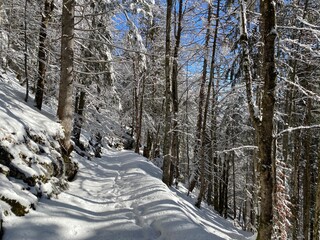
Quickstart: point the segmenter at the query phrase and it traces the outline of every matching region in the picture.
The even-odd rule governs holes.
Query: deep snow
[[[79,159],[80,170],[76,180],[70,183],[70,188],[51,200],[41,199],[36,211],[32,210],[29,214],[24,217],[11,216],[6,219],[4,240],[22,239],[26,240],[45,239],[104,240],[144,239],[148,240],[155,239],[185,240],[206,239],[214,240],[237,239],[249,239],[250,233],[243,232],[233,227],[232,223],[203,208],[199,210],[193,206],[193,199],[185,195],[186,189],[180,186],[179,190],[167,188],[161,181],[161,170],[142,157],[129,151],[115,152],[104,150],[103,158],[91,160]]]
[[[0,195],[10,199],[14,199],[26,207],[29,213],[22,217],[15,216],[10,210],[11,206],[0,200],[0,209],[4,215],[4,240],[130,240],[150,240],[154,239],[163,240],[201,240],[250,239],[251,233],[244,232],[234,227],[232,223],[220,217],[205,206],[201,209],[194,208],[194,198],[185,196],[187,191],[182,185],[179,189],[169,188],[161,181],[162,171],[144,158],[130,151],[115,151],[111,149],[103,149],[102,158],[95,158],[91,161],[74,153],[73,157],[79,164],[79,172],[75,180],[69,183],[69,189],[57,195],[58,191],[54,191],[55,183],[58,179],[53,177],[48,183],[40,185],[44,194],[39,200],[33,193],[37,192],[36,187],[31,187],[29,192],[27,183],[4,175],[10,169],[0,164]],[[58,160],[59,154],[55,149],[59,147],[58,140],[63,134],[61,127],[56,121],[54,115],[54,109],[49,109],[47,105],[42,112],[34,109],[32,95],[28,103],[24,102],[24,88],[20,86],[14,76],[0,72],[0,146],[5,147],[14,158],[11,162],[26,175],[39,180],[44,176],[51,177],[49,170],[43,167],[45,163],[49,164]],[[51,199],[45,198],[53,192]],[[35,205],[36,210],[29,207]]]

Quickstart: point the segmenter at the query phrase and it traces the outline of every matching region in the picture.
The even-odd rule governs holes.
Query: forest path
[[[70,183],[70,188],[65,192],[60,194],[57,199],[42,199],[37,206],[37,211],[32,211],[24,217],[20,218],[14,217],[9,217],[9,222],[5,224],[6,231],[3,240],[58,240],[142,240],[150,240],[154,239],[163,240],[189,240],[199,239],[204,240],[249,239],[250,233],[243,232],[233,227],[231,223],[221,218],[204,208],[200,210],[194,207],[192,200],[183,193],[175,189],[168,189],[161,181],[161,170],[150,163],[140,156],[129,151],[115,152],[105,151],[102,158],[91,161],[79,159],[80,170],[75,181]]]

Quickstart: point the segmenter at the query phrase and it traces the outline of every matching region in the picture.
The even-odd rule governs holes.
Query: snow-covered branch
[[[298,90],[305,95],[309,97],[313,98],[313,100],[318,101],[320,101],[320,96],[317,94],[309,90],[308,90],[302,86],[294,82],[290,81],[285,78],[281,77],[281,79],[290,84],[296,87],[297,87]]]
[[[240,146],[235,148],[227,149],[226,149],[222,151],[217,151],[215,152],[219,154],[223,153],[226,153],[235,151],[247,149],[248,150],[254,150],[258,149],[258,147],[254,145],[248,145],[244,146]]]
[[[300,126],[286,129],[278,133],[277,134],[277,135],[273,137],[277,138],[281,137],[281,135],[285,133],[294,131],[299,130],[305,129],[303,130],[309,129],[320,128],[320,125],[313,125],[309,126]]]

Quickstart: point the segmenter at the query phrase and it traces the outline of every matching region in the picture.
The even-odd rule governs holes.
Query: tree
[[[24,9],[24,48],[24,66],[25,76],[26,88],[26,92],[25,101],[28,102],[29,94],[29,83],[28,66],[28,51],[27,34],[27,5],[28,1],[26,0],[25,0]]]
[[[171,132],[170,134],[171,128],[171,78],[170,73],[171,65],[170,61],[171,57],[171,17],[173,5],[172,4],[172,0],[167,0],[166,23],[166,29],[165,52],[165,108],[165,126],[164,131],[163,154],[163,175],[162,180],[168,187],[172,184],[170,181],[170,177],[172,169],[171,168]]]
[[[114,85],[114,75],[113,71],[111,49],[110,44],[112,40],[110,29],[110,19],[114,12],[112,8],[107,12],[104,10],[109,7],[104,1],[86,1],[82,3],[77,2],[83,7],[75,13],[79,16],[85,16],[85,21],[79,21],[76,30],[76,39],[78,38],[81,46],[75,50],[75,54],[80,54],[75,57],[76,64],[75,69],[76,74],[74,78],[78,81],[75,102],[75,110],[73,132],[73,139],[77,148],[75,149],[83,154],[89,149],[93,149],[95,157],[99,157],[101,153],[101,141],[105,134],[105,129],[101,129],[100,124],[92,124],[94,121],[95,123],[106,122],[99,117],[104,110],[107,98],[111,102],[113,98],[111,90]],[[90,129],[86,129],[90,134],[90,139],[89,143],[91,146],[86,149],[80,139],[82,128],[90,122],[92,125]]]
[[[275,59],[275,40],[277,36],[276,27],[276,11],[274,2],[270,0],[260,1],[261,9],[261,26],[262,40],[264,44],[262,58],[262,70],[263,90],[261,104],[261,114],[258,115],[253,104],[252,91],[252,79],[250,67],[250,62],[248,48],[248,38],[246,26],[246,1],[241,1],[241,26],[242,34],[240,38],[242,46],[243,56],[244,77],[246,82],[247,96],[247,101],[251,119],[254,125],[258,140],[258,145],[260,161],[259,169],[260,177],[260,194],[261,200],[260,204],[261,208],[257,240],[262,240],[271,239],[273,230],[272,219],[273,221],[273,200],[274,176],[275,169],[273,151],[273,123],[275,100],[276,74]]]
[[[36,107],[40,110],[41,110],[42,106],[44,91],[45,83],[46,67],[47,59],[46,44],[47,32],[48,24],[51,18],[51,14],[54,8],[54,0],[48,1],[50,0],[45,0],[44,5],[44,10],[42,14],[40,30],[39,37],[38,63],[38,77],[35,98]]]
[[[211,2],[208,2],[208,9],[207,18],[206,33],[204,47],[203,65],[202,66],[201,80],[199,92],[198,109],[196,128],[194,153],[194,157],[193,161],[195,165],[195,168],[191,177],[190,183],[188,189],[189,192],[192,192],[195,187],[199,177],[200,173],[200,162],[205,160],[201,158],[200,154],[201,142],[201,136],[203,124],[203,109],[205,102],[205,84],[207,80],[207,72],[209,53],[210,31],[211,22],[212,16],[212,6]],[[210,88],[209,91],[210,93]]]
[[[4,9],[3,0],[0,0],[0,26],[2,29],[2,25],[5,17],[4,14],[3,7]],[[1,47],[0,50],[1,51],[0,54],[0,66],[3,67],[3,60],[2,60],[3,58],[2,53],[3,47]],[[0,39],[1,41],[1,45],[3,45],[3,41],[1,37]]]
[[[71,138],[73,115],[72,101],[73,93],[73,81],[74,71],[73,67],[74,49],[74,18],[75,0],[63,0],[62,13],[62,26],[61,49],[61,77],[59,87],[58,109],[57,112],[58,117],[64,130],[64,138],[60,140],[62,155],[64,160],[65,166],[65,173],[68,179],[72,179],[75,175],[76,171],[76,167],[69,158],[70,154],[73,149],[71,142]]]
[[[172,130],[173,128],[172,135],[172,142],[171,146],[172,150],[172,155],[171,153],[172,161],[171,178],[170,182],[172,183],[174,177],[178,182],[179,172],[179,134],[178,127],[179,129],[178,118],[179,105],[178,92],[178,82],[179,66],[178,62],[180,45],[182,32],[183,10],[183,0],[179,0],[178,14],[178,18],[175,29],[176,29],[175,36],[175,44],[173,54],[172,74],[171,78],[172,92],[172,105],[173,113]]]
[[[212,185],[212,166],[213,162],[209,162],[208,165],[207,162],[214,159],[215,151],[214,146],[215,148],[215,132],[211,132],[209,137],[206,129],[207,125],[207,121],[211,94],[212,92],[212,104],[211,108],[214,109],[216,104],[215,99],[216,101],[216,95],[214,79],[215,75],[215,63],[217,42],[219,25],[220,5],[220,0],[217,0],[217,3],[215,27],[213,39],[212,53],[211,55],[210,72],[209,81],[207,93],[204,106],[204,110],[201,131],[200,162],[200,189],[196,204],[195,205],[200,208],[202,200],[205,194],[205,191],[207,178],[209,178],[209,184]],[[215,117],[214,111],[211,111],[212,115],[211,123],[213,123],[211,131],[215,131]],[[206,152],[208,148],[214,148],[210,152],[211,156],[207,157]],[[209,165],[210,172],[208,174],[205,168]],[[211,14],[211,6],[208,6],[208,14]],[[210,144],[208,144],[208,138],[210,138]],[[225,194],[227,195],[227,191]],[[207,22],[210,23],[210,21]]]

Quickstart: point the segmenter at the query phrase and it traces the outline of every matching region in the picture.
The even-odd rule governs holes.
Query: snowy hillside
[[[0,195],[1,197],[0,206],[4,215],[9,215],[13,214],[21,216],[27,213],[31,208],[36,208],[37,196],[49,197],[53,194],[57,194],[65,188],[66,182],[60,178],[63,172],[59,141],[63,136],[63,132],[61,126],[55,122],[54,117],[45,111],[41,113],[33,107],[33,101],[31,98],[28,104],[24,102],[24,88],[20,86],[16,79],[7,74],[2,73],[0,77],[0,179]]]
[[[0,180],[1,211],[4,220],[3,225],[5,230],[3,240],[15,240],[19,239],[30,240],[40,239],[83,240],[159,239],[178,240],[209,239],[213,240],[224,239],[250,239],[251,234],[236,229],[231,223],[208,210],[205,206],[200,210],[194,207],[194,199],[186,196],[186,189],[182,187],[178,189],[169,189],[161,181],[161,170],[141,156],[128,151],[119,152],[111,150],[103,150],[102,158],[90,161],[74,153],[73,158],[79,165],[79,172],[74,181],[69,183],[69,188],[64,192],[60,193],[61,189],[59,163],[60,157],[58,140],[63,136],[61,128],[49,110],[40,112],[34,108],[32,100],[28,103],[23,102],[24,90],[12,77],[1,75],[0,80]]]
[[[76,180],[70,184],[70,189],[51,200],[41,200],[36,211],[32,211],[22,218],[12,216],[6,219],[6,232],[4,236],[4,240],[21,239],[29,240],[38,239],[51,239],[98,240],[143,239],[147,240],[156,239],[184,240],[205,239],[215,240],[232,239],[249,239],[250,234],[242,232],[234,228],[231,223],[221,218],[204,208],[200,210],[193,206],[192,199],[185,196],[185,189],[180,188],[181,191],[167,188],[161,181],[161,171],[142,157],[129,151],[113,152],[104,150],[103,158],[90,161],[80,158],[80,170]]]

